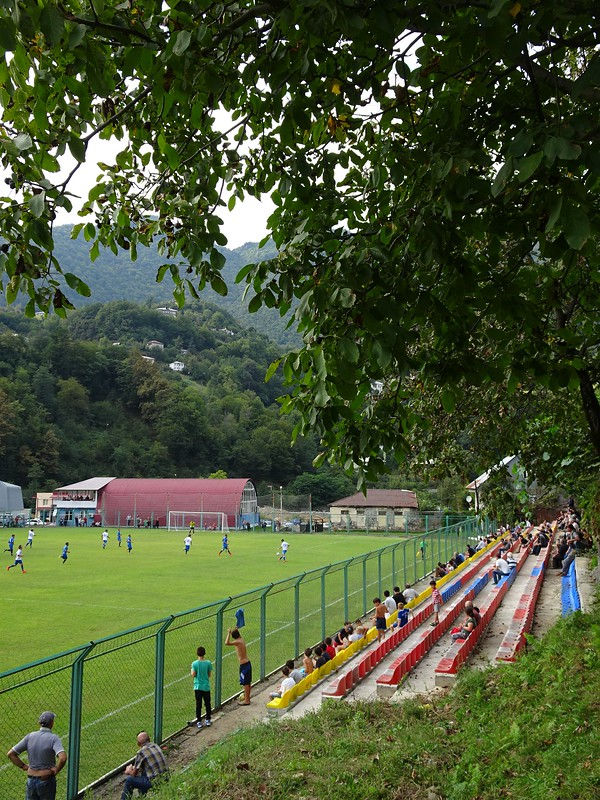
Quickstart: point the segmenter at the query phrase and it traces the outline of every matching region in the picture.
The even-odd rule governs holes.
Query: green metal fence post
[[[305,573],[297,577],[299,578],[294,585],[294,650],[297,657],[300,653],[300,584],[305,577]]]
[[[366,562],[368,555],[363,560],[363,616],[367,611],[367,571]]]
[[[67,800],[74,800],[78,795],[79,769],[81,738],[82,701],[84,662],[86,657],[96,644],[92,642],[78,655],[72,666],[72,673],[70,705],[68,761],[67,766]]]
[[[215,637],[216,635],[215,658],[216,665],[215,674],[215,687],[214,708],[220,708],[222,699],[222,680],[223,658],[224,625],[223,621],[225,609],[230,605],[232,599],[230,596],[217,611],[216,616],[216,628]]]
[[[383,554],[380,550],[378,553],[378,596],[381,597],[383,596],[382,581],[382,556]]]
[[[328,572],[333,565],[331,564],[324,568],[321,574],[321,637],[323,641],[327,635],[326,630],[326,601],[325,582],[325,578]]]
[[[263,680],[266,676],[266,616],[266,597],[273,587],[273,583],[272,585],[267,586],[260,597],[260,631],[259,635],[260,643],[260,679]]]
[[[351,562],[347,562],[344,566],[344,575],[343,579],[344,589],[344,620],[349,620],[349,599],[348,597],[349,591],[348,568]]]
[[[154,741],[158,743],[162,742],[164,691],[164,685],[165,635],[167,629],[173,622],[174,616],[170,616],[158,630],[156,634],[156,645],[155,650],[156,654],[155,677],[154,718]]]

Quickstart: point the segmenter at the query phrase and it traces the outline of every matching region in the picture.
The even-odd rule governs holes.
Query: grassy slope
[[[317,714],[295,721],[274,722],[236,735],[212,749],[187,772],[153,795],[157,800],[215,800],[226,796],[243,800],[277,800],[285,798],[420,800],[493,800],[564,800],[600,797],[600,611],[587,615],[577,614],[561,622],[540,642],[534,643],[516,665],[509,665],[485,672],[465,671],[453,692],[432,702],[412,701],[403,705],[330,703]]]

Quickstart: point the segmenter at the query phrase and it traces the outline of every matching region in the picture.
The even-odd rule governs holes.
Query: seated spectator
[[[405,608],[405,604],[400,604],[398,607],[398,627],[403,627],[408,623],[409,613],[414,615],[412,609]]]
[[[464,606],[465,614],[469,609],[472,610],[477,624],[479,624],[481,620],[481,615],[479,607],[475,607],[472,600],[466,600]]]
[[[486,547],[488,543],[486,539],[484,537],[480,537],[478,543],[476,547],[476,552],[478,552],[482,550]]]
[[[510,568],[512,569],[516,568],[517,564],[517,561],[513,552],[509,550],[506,554],[506,560]]]
[[[419,594],[412,586],[410,583],[406,583],[403,593],[407,604],[408,603],[417,598],[418,598]]]
[[[334,658],[336,654],[336,648],[333,646],[331,637],[327,637],[324,642],[325,648],[324,646],[325,652],[329,655],[330,659]]]
[[[323,651],[320,646],[316,646],[314,650],[314,658],[313,660],[314,668],[317,669],[327,663],[330,659],[327,653]]]
[[[468,558],[472,557],[476,554],[476,550],[469,544],[466,549],[466,553]]]
[[[359,625],[354,627],[353,633],[349,635],[349,639],[350,643],[358,641],[363,638],[366,634],[368,629],[363,625]]]
[[[332,638],[332,642],[336,650],[343,649],[348,646],[348,638],[353,629],[351,622],[346,621],[343,626]]]
[[[285,662],[290,671],[290,676],[296,684],[300,682],[304,676],[301,670],[295,667],[294,660],[290,659]]]
[[[290,675],[290,669],[286,664],[282,669],[283,678],[277,690],[270,692],[270,696],[271,700],[282,697],[285,692],[288,691],[295,686],[295,681]]]
[[[436,578],[442,578],[446,576],[447,575],[447,571],[444,565],[439,562],[438,563],[435,570],[435,574]]]
[[[465,610],[466,618],[462,625],[459,626],[452,631],[452,637],[453,641],[467,639],[470,634],[478,624],[475,615],[473,607]]]
[[[569,545],[568,545],[566,536],[562,535],[558,541],[556,546],[552,554],[552,569],[561,569],[563,564],[563,560],[568,550]]]
[[[497,585],[502,578],[510,574],[511,569],[502,553],[500,554],[495,564],[495,568],[493,571],[493,579],[494,585]]]
[[[384,599],[383,603],[386,609],[386,615],[388,616],[392,614],[396,611],[397,607],[396,603],[391,595],[389,590],[384,590]]]
[[[401,603],[405,605],[407,601],[404,595],[401,591],[399,586],[395,586],[393,590],[395,592],[392,596],[397,606]]]
[[[311,674],[314,669],[314,664],[312,658],[312,648],[305,648],[303,659],[303,668],[306,675]]]
[[[561,571],[561,575],[566,578],[571,564],[574,560],[576,555],[576,551],[574,539],[571,538],[567,540],[568,548],[563,559]]]
[[[457,566],[465,562],[465,555],[459,552],[456,552],[453,557],[455,562]]]

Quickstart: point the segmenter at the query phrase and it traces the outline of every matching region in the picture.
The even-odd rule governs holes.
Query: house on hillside
[[[177,317],[177,310],[173,308],[167,307],[157,307],[156,310],[157,311],[163,314],[173,317]]]
[[[465,486],[465,489],[472,494],[467,497],[467,501],[470,505],[474,500],[474,509],[477,513],[485,506],[481,499],[480,490],[484,487],[491,477],[499,473],[504,472],[508,474],[512,482],[515,483],[518,475],[518,470],[520,461],[518,456],[512,455],[506,457],[500,462],[493,467],[483,473]],[[527,489],[533,488],[534,484]]]
[[[146,345],[146,349],[153,349],[164,350],[164,343],[161,342],[157,340],[150,340]]]
[[[177,360],[168,364],[169,367],[172,371],[181,372],[185,369],[185,363]]]
[[[331,524],[360,529],[406,530],[408,518],[418,515],[418,503],[416,493],[408,490],[394,489],[369,489],[365,495],[361,492],[355,494],[336,501],[330,505],[330,514]]]

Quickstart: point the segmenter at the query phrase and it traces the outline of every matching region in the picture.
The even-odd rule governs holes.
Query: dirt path
[[[280,682],[278,676],[253,688],[251,705],[246,707],[231,702],[213,715],[213,725],[209,730],[190,727],[173,738],[167,745],[169,762],[174,772],[185,771],[199,756],[213,745],[242,728],[261,723],[266,719],[266,704],[269,699],[269,692]],[[512,614],[511,603],[516,604],[519,591],[510,591],[467,664],[472,668],[483,668],[493,663],[497,649],[503,637]],[[544,580],[536,608],[532,633],[540,638],[559,619],[561,612],[561,580],[558,571],[549,569]],[[440,641],[404,682],[392,699],[395,703],[416,695],[441,693],[447,691],[435,687],[434,670],[447,643]],[[589,566],[589,559],[579,558],[577,562],[577,578],[583,611],[589,611],[593,598],[595,585]],[[122,784],[122,776],[118,775],[87,795],[92,800],[106,800],[118,797]],[[375,681],[379,670],[375,670],[350,696],[349,701],[376,699]],[[300,716],[320,705],[320,693],[318,689],[287,713],[286,718]]]

